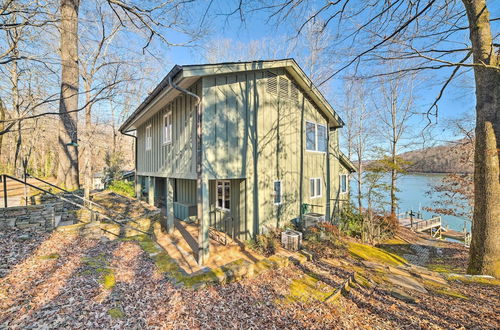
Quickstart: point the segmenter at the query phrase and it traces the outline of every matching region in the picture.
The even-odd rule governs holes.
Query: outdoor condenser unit
[[[298,231],[292,230],[286,230],[281,233],[281,241],[282,245],[285,249],[293,251],[297,251],[300,249],[302,240],[302,233]]]
[[[324,214],[314,213],[307,213],[302,216],[303,220],[303,227],[305,228],[316,225],[317,224],[325,221],[325,216]]]

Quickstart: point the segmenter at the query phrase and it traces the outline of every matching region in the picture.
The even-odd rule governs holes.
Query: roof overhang
[[[344,123],[332,107],[299,66],[293,59],[285,59],[281,60],[258,61],[246,62],[234,62],[211,64],[175,66],[126,121],[121,125],[120,130],[122,133],[134,130],[154,114],[176,97],[180,92],[170,86],[168,82],[171,77],[179,87],[187,88],[198,79],[204,76],[224,74],[238,72],[271,69],[284,68],[299,86],[322,112],[328,120],[330,127],[335,128],[343,127]]]
[[[339,160],[342,165],[351,173],[353,173],[357,171],[356,167],[345,154],[340,151],[339,154]]]

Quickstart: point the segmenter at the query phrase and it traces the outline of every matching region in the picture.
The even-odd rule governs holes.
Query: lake
[[[401,213],[412,210],[421,212],[426,220],[436,214],[423,210],[424,207],[433,207],[433,197],[436,198],[437,196],[431,196],[426,193],[431,190],[432,186],[440,182],[445,175],[441,174],[409,174],[398,177],[397,187],[401,190],[396,194],[399,199],[398,204],[398,213]],[[462,218],[446,215],[441,215],[443,226],[448,225],[450,229],[461,231],[463,230],[465,221],[468,233],[471,229],[471,222]],[[352,193],[351,197],[356,205],[355,197],[357,192],[356,180],[352,179],[351,183]],[[389,181],[389,176],[385,180]],[[389,202],[389,195],[387,199]]]

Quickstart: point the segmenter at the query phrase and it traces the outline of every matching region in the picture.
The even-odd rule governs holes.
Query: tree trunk
[[[358,153],[358,169],[357,174],[358,178],[357,183],[358,188],[357,190],[358,210],[359,214],[362,214],[362,173],[363,175],[362,168],[362,161],[360,156]]]
[[[61,0],[60,46],[62,65],[62,70],[60,100],[59,113],[60,113],[59,132],[59,160],[57,178],[57,183],[71,190],[79,189],[78,147],[77,121],[78,117],[77,112],[67,113],[78,109],[79,72],[78,55],[78,22],[79,0]]]
[[[92,108],[91,99],[91,85],[87,80],[85,83],[86,107],[85,108],[85,138],[84,161],[84,196],[86,199],[90,199],[90,191],[92,187],[92,152],[91,143],[92,133],[91,112]]]
[[[3,101],[0,97],[0,131],[2,134],[0,134],[0,158],[2,154],[3,139],[3,131],[5,128],[5,123],[3,122],[6,118],[6,109],[4,105]]]
[[[19,74],[18,70],[17,61],[13,61],[11,68],[12,92],[12,105],[16,115],[19,118],[21,115],[20,105],[19,98],[19,87],[18,89],[19,81]],[[21,176],[21,170],[19,166],[20,162],[21,155],[22,139],[22,126],[21,121],[18,121],[17,126],[17,134],[15,151],[14,158],[14,166],[13,171],[14,175]],[[17,39],[15,39],[15,46],[13,51],[13,55],[18,58],[19,54],[17,47]]]
[[[485,0],[463,0],[467,13],[474,60],[478,65],[474,67],[476,94],[476,133],[474,168],[474,179],[475,201],[468,273],[473,274],[487,274],[500,278],[500,165],[499,161],[500,139],[500,70],[480,66],[480,64],[499,67],[500,63],[500,54],[495,53],[489,20],[489,13],[487,9]]]
[[[397,96],[395,88],[391,88],[391,95],[392,99],[391,106],[392,139],[391,144],[391,178],[390,197],[391,201],[390,210],[391,219],[395,219],[396,215],[396,191],[397,167],[396,160],[397,150],[397,146],[399,139],[397,131],[398,129],[397,113],[398,109],[397,100]],[[405,122],[401,122],[400,125],[403,126]]]

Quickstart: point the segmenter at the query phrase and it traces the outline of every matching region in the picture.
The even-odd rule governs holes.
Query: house
[[[175,66],[136,110],[121,126],[120,131],[126,135],[135,130],[136,142],[136,184],[137,196],[165,209],[168,230],[172,230],[174,218],[183,219],[195,215],[200,221],[198,258],[201,263],[208,254],[209,227],[225,232],[234,239],[245,240],[272,227],[279,226],[299,217],[306,203],[312,212],[321,213],[328,219],[336,215],[347,195],[349,173],[355,170],[353,164],[339,151],[339,130],[345,124],[293,59],[279,60]]]

